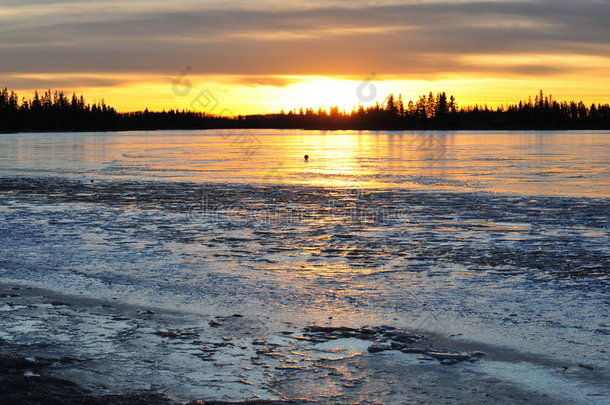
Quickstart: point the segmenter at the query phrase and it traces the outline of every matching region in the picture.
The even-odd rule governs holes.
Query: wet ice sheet
[[[323,403],[402,404],[406,401],[428,403],[512,403],[516,402],[555,403],[561,398],[562,403],[602,403],[610,394],[599,371],[589,370],[568,362],[555,363],[551,360],[517,353],[505,353],[500,349],[483,346],[491,359],[446,366],[426,355],[391,350],[378,353],[370,353],[371,340],[352,337],[341,337],[324,340],[319,333],[309,334],[292,322],[275,322],[266,316],[229,316],[195,315],[182,312],[152,311],[147,308],[128,306],[116,302],[47,295],[49,292],[12,287],[9,294],[0,294],[0,300],[15,309],[0,319],[0,325],[32,323],[25,329],[8,330],[2,336],[2,352],[24,353],[54,358],[78,359],[55,364],[50,374],[74,381],[98,394],[142,391],[165,392],[175,400],[210,399],[233,400],[254,399],[319,401]],[[422,336],[419,345],[448,344]]]
[[[239,312],[264,324],[265,338],[276,338],[282,321],[290,322],[294,331],[309,323],[345,325],[388,324],[493,344],[553,360],[577,369],[579,364],[593,367],[592,380],[606,374],[610,328],[608,321],[608,203],[607,199],[531,197],[505,195],[367,190],[277,186],[269,187],[157,182],[81,182],[55,178],[5,178],[1,180],[0,276],[5,280],[125,303],[175,309],[207,318],[195,332],[206,335],[208,317]],[[189,361],[172,376],[170,365],[162,379],[153,372],[159,363],[137,363],[144,383],[177,387],[207,380],[190,369],[198,369]],[[221,377],[223,372],[233,375],[244,366],[228,348],[217,361],[234,363],[211,374],[219,388],[219,398],[233,390],[246,399],[261,394],[253,388],[234,389],[232,384],[249,385]],[[47,325],[7,306],[20,329],[5,328],[1,339],[12,340],[46,329]],[[55,332],[56,344],[73,342],[82,332],[103,329],[96,317],[90,323],[86,317],[71,337]],[[102,334],[100,340],[82,347],[110,353],[118,348]],[[127,321],[111,321],[112,334],[130,329]],[[136,332],[147,336],[156,321]],[[162,340],[147,342],[147,350],[155,350]],[[578,395],[596,394],[596,387],[588,387]],[[284,372],[270,372],[270,377],[284,378]],[[164,356],[174,357],[174,342]],[[296,392],[287,381],[283,392]],[[405,378],[389,374],[388,381]],[[256,378],[245,373],[246,382]],[[479,371],[490,374],[499,368]],[[54,329],[62,330],[59,319]],[[182,362],[179,355],[171,364]],[[319,389],[327,387],[322,378]]]
[[[112,179],[163,179],[241,183],[269,183],[372,187],[381,187],[509,192],[534,195],[610,196],[610,133],[605,131],[390,131],[216,130],[193,131],[158,131],[7,134],[0,135],[0,174],[54,174]],[[311,156],[308,162],[303,161],[303,154]]]

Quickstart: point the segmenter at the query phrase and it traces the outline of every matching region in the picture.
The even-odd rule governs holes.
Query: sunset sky
[[[460,104],[485,103],[493,105],[515,102],[542,89],[560,99],[582,99],[587,102],[610,102],[610,1],[602,0],[441,1],[437,0],[403,1],[390,0],[362,1],[311,0],[295,2],[272,0],[247,1],[141,0],[46,1],[1,0],[0,19],[0,85],[29,97],[33,91],[49,88],[84,94],[90,102],[102,98],[121,111],[179,108],[206,110],[216,106],[213,112],[229,114],[274,112],[295,107],[338,105],[345,108],[374,102],[372,94],[382,101],[389,92],[402,93],[407,100],[429,91],[446,91],[456,96]]]

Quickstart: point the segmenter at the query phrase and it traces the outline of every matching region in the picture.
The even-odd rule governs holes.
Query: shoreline
[[[459,341],[454,338],[429,334],[422,339],[424,345],[437,352],[458,354],[475,353],[478,357],[461,363],[444,365],[443,360],[426,359],[417,349],[413,354],[403,354],[390,348],[376,351],[370,348],[386,344],[367,340],[331,338],[330,342],[337,341],[348,353],[330,361],[324,368],[351,361],[362,366],[362,359],[368,367],[377,368],[366,359],[383,362],[382,369],[398,362],[403,369],[398,374],[410,375],[414,372],[426,376],[424,386],[412,399],[426,402],[444,399],[449,403],[486,403],[492,400],[498,403],[513,403],[517,401],[531,401],[537,403],[557,403],[548,391],[535,393],[524,386],[514,385],[488,374],[483,382],[479,363],[513,364],[519,367],[537,357],[480,343]],[[178,317],[192,319],[192,315],[174,311],[167,312],[155,307],[135,306],[87,297],[77,297],[36,288],[24,288],[2,281],[0,285],[0,299],[5,308],[9,299],[13,307],[29,306],[29,317],[47,317],[50,313],[63,312],[64,317],[86,314],[105,319],[129,320],[138,323],[148,339],[159,344],[179,342],[182,347],[192,341],[193,351],[202,347],[202,340],[219,340],[218,353],[231,346],[222,344],[252,339],[252,347],[259,355],[253,354],[255,364],[268,355],[271,359],[282,358],[282,344],[277,342],[287,337],[292,338],[292,343],[302,347],[327,345],[324,333],[336,333],[345,327],[311,326],[322,331],[307,335],[307,330],[292,324],[292,331],[260,335],[239,327],[229,341],[223,336],[226,322],[232,328],[243,323],[251,325],[252,320],[237,314],[228,317],[211,314],[207,322],[217,322],[223,326],[209,327],[207,332],[193,332],[199,325],[184,328],[183,320],[175,322]],[[74,403],[94,399],[93,403],[156,404],[196,404],[199,399],[209,403],[227,404],[258,403],[262,404],[309,403],[310,400],[295,394],[299,389],[291,384],[282,396],[254,397],[235,400],[224,398],[185,397],[171,389],[163,393],[154,389],[117,390],[103,384],[104,380],[91,363],[98,360],[74,355],[80,351],[62,341],[55,342],[50,335],[47,341],[22,344],[0,340],[0,375],[20,376],[16,381],[37,382],[36,395],[54,395],[56,389],[72,393],[74,399],[65,403]],[[580,392],[591,403],[602,402],[610,393],[603,393],[605,378],[602,371],[586,364],[567,364],[538,358],[538,367],[547,367],[570,377],[565,381],[586,381],[590,388],[597,386],[599,391]],[[295,372],[309,373],[290,363],[275,362],[273,373],[284,376]],[[233,366],[205,361],[201,367],[220,369]],[[94,381],[107,387],[101,389],[86,375],[93,371]],[[473,392],[463,392],[463,384],[472,384]],[[225,364],[232,354],[221,354]],[[253,382],[245,380],[241,384],[250,387]],[[351,403],[334,398],[333,403]],[[446,380],[451,374],[456,384]],[[42,311],[34,307],[47,304]],[[271,392],[281,393],[277,386]],[[87,339],[96,339],[93,332]],[[324,357],[330,355],[323,349]],[[264,330],[269,325],[260,325]],[[422,347],[414,342],[413,347]],[[567,397],[564,403],[571,403]],[[7,367],[7,359],[12,360]],[[34,361],[25,359],[39,358]]]
[[[250,130],[264,130],[317,131],[332,132],[351,131],[374,132],[378,131],[389,132],[421,132],[425,133],[432,132],[498,132],[502,133],[507,132],[579,132],[584,131],[589,132],[610,131],[610,127],[594,128],[581,127],[571,128],[557,128],[553,127],[543,128],[467,128],[361,128],[357,127],[335,128],[330,127],[310,128],[300,128],[296,127],[292,128],[276,127],[228,127],[206,128],[135,128],[113,129],[94,129],[72,130],[60,129],[38,130],[29,129],[25,130],[9,131],[0,131],[0,135],[5,134],[55,133],[74,133],[99,132],[103,133],[116,132],[139,132],[144,131],[148,132],[167,131],[204,131],[233,130],[237,131]]]
[[[22,298],[35,301],[40,298],[51,303],[51,305],[59,307],[67,305],[89,310],[94,308],[111,310],[119,317],[129,316],[135,318],[150,315],[162,315],[169,319],[173,317],[202,317],[201,312],[191,312],[188,308],[178,309],[172,309],[158,305],[121,302],[117,299],[112,299],[88,296],[81,294],[70,294],[45,288],[32,287],[25,284],[12,281],[0,280],[0,299],[11,299]],[[496,361],[515,362],[533,362],[534,360],[541,365],[559,368],[565,366],[565,362],[538,354],[474,340],[462,340],[460,335],[448,335],[421,328],[409,330],[413,334],[425,336],[427,342],[433,347],[442,347],[449,351],[468,351],[472,352],[481,351],[485,352],[485,359]],[[301,327],[313,326],[342,328],[347,327],[354,327],[354,325],[347,326],[329,319],[325,325],[316,325],[310,322],[302,323],[276,319],[272,320],[264,316],[270,322],[297,325],[301,324]],[[239,318],[252,315],[242,315],[236,316],[230,309],[220,314],[215,310],[214,314],[210,314],[209,322],[213,322],[217,319],[234,317]],[[594,367],[582,363],[584,367],[580,367],[586,370]],[[269,329],[276,332],[283,328],[279,327]],[[366,328],[371,325],[359,325]],[[573,364],[576,368],[579,364]],[[11,305],[22,305],[17,303]]]

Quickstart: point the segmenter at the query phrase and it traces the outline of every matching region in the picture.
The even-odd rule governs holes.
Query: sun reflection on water
[[[610,169],[607,163],[610,138],[607,131],[502,132],[400,131],[313,131],[291,130],[208,130],[204,131],[173,131],[67,134],[25,134],[13,139],[9,136],[3,137],[0,165],[4,170],[28,172],[42,170],[73,175],[86,175],[99,177],[277,184],[298,184],[346,188],[388,188],[429,189],[460,191],[489,191],[532,194],[610,196]]]

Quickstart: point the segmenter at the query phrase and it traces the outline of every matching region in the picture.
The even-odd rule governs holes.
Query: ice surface
[[[111,305],[153,309],[155,316],[130,310],[84,308],[50,300],[23,302],[8,295],[0,298],[1,339],[11,344],[67,352],[92,361],[63,372],[92,388],[137,388],[181,392],[182,398],[242,399],[295,397],[307,391],[313,399],[366,397],[389,403],[401,401],[392,381],[409,381],[409,391],[440,382],[437,368],[406,353],[369,355],[362,343],[347,339],[315,345],[292,337],[309,324],[354,326],[386,324],[445,338],[457,345],[487,345],[495,351],[515,354],[456,367],[467,372],[448,379],[474,389],[486,379],[552,396],[563,385],[567,400],[592,402],[608,398],[600,382],[608,378],[610,237],[607,165],[595,145],[606,145],[607,135],[588,133],[580,151],[597,151],[590,156],[571,159],[569,164],[585,177],[571,181],[561,163],[568,153],[565,145],[548,145],[545,136],[523,135],[510,145],[528,153],[502,156],[508,149],[487,150],[476,158],[474,148],[465,155],[473,166],[479,160],[500,168],[483,181],[479,169],[470,169],[445,157],[426,160],[430,173],[405,164],[404,153],[395,172],[385,173],[381,166],[393,160],[366,154],[358,143],[338,147],[356,154],[337,158],[336,166],[317,161],[314,153],[307,167],[280,165],[282,174],[263,181],[270,155],[263,153],[260,162],[236,159],[225,138],[187,133],[180,137],[183,149],[173,149],[158,134],[80,135],[25,134],[20,145],[2,149],[0,188],[0,281],[78,297],[98,298]],[[273,355],[257,355],[256,338],[279,350]],[[355,157],[355,175],[336,172],[337,167]],[[497,192],[518,189],[535,176],[541,191],[526,187],[523,193]],[[153,334],[163,330],[180,330],[185,338],[172,339]],[[539,162],[527,160],[542,154],[530,145],[537,138],[547,153]],[[287,147],[277,134],[259,134],[272,144]],[[192,164],[210,140],[212,144],[196,168]],[[69,143],[82,145],[78,153],[64,151]],[[451,139],[463,149],[468,143],[457,134]],[[217,316],[224,317],[218,329],[207,324]],[[412,372],[428,376],[419,382],[408,376]],[[564,133],[560,139],[574,142],[574,134]],[[254,165],[251,178],[245,175],[246,164]],[[167,165],[169,171],[151,170],[158,164]],[[444,154],[457,153],[447,143]],[[345,143],[357,135],[342,134]],[[366,134],[362,145],[372,144]],[[229,318],[237,312],[245,318]]]

